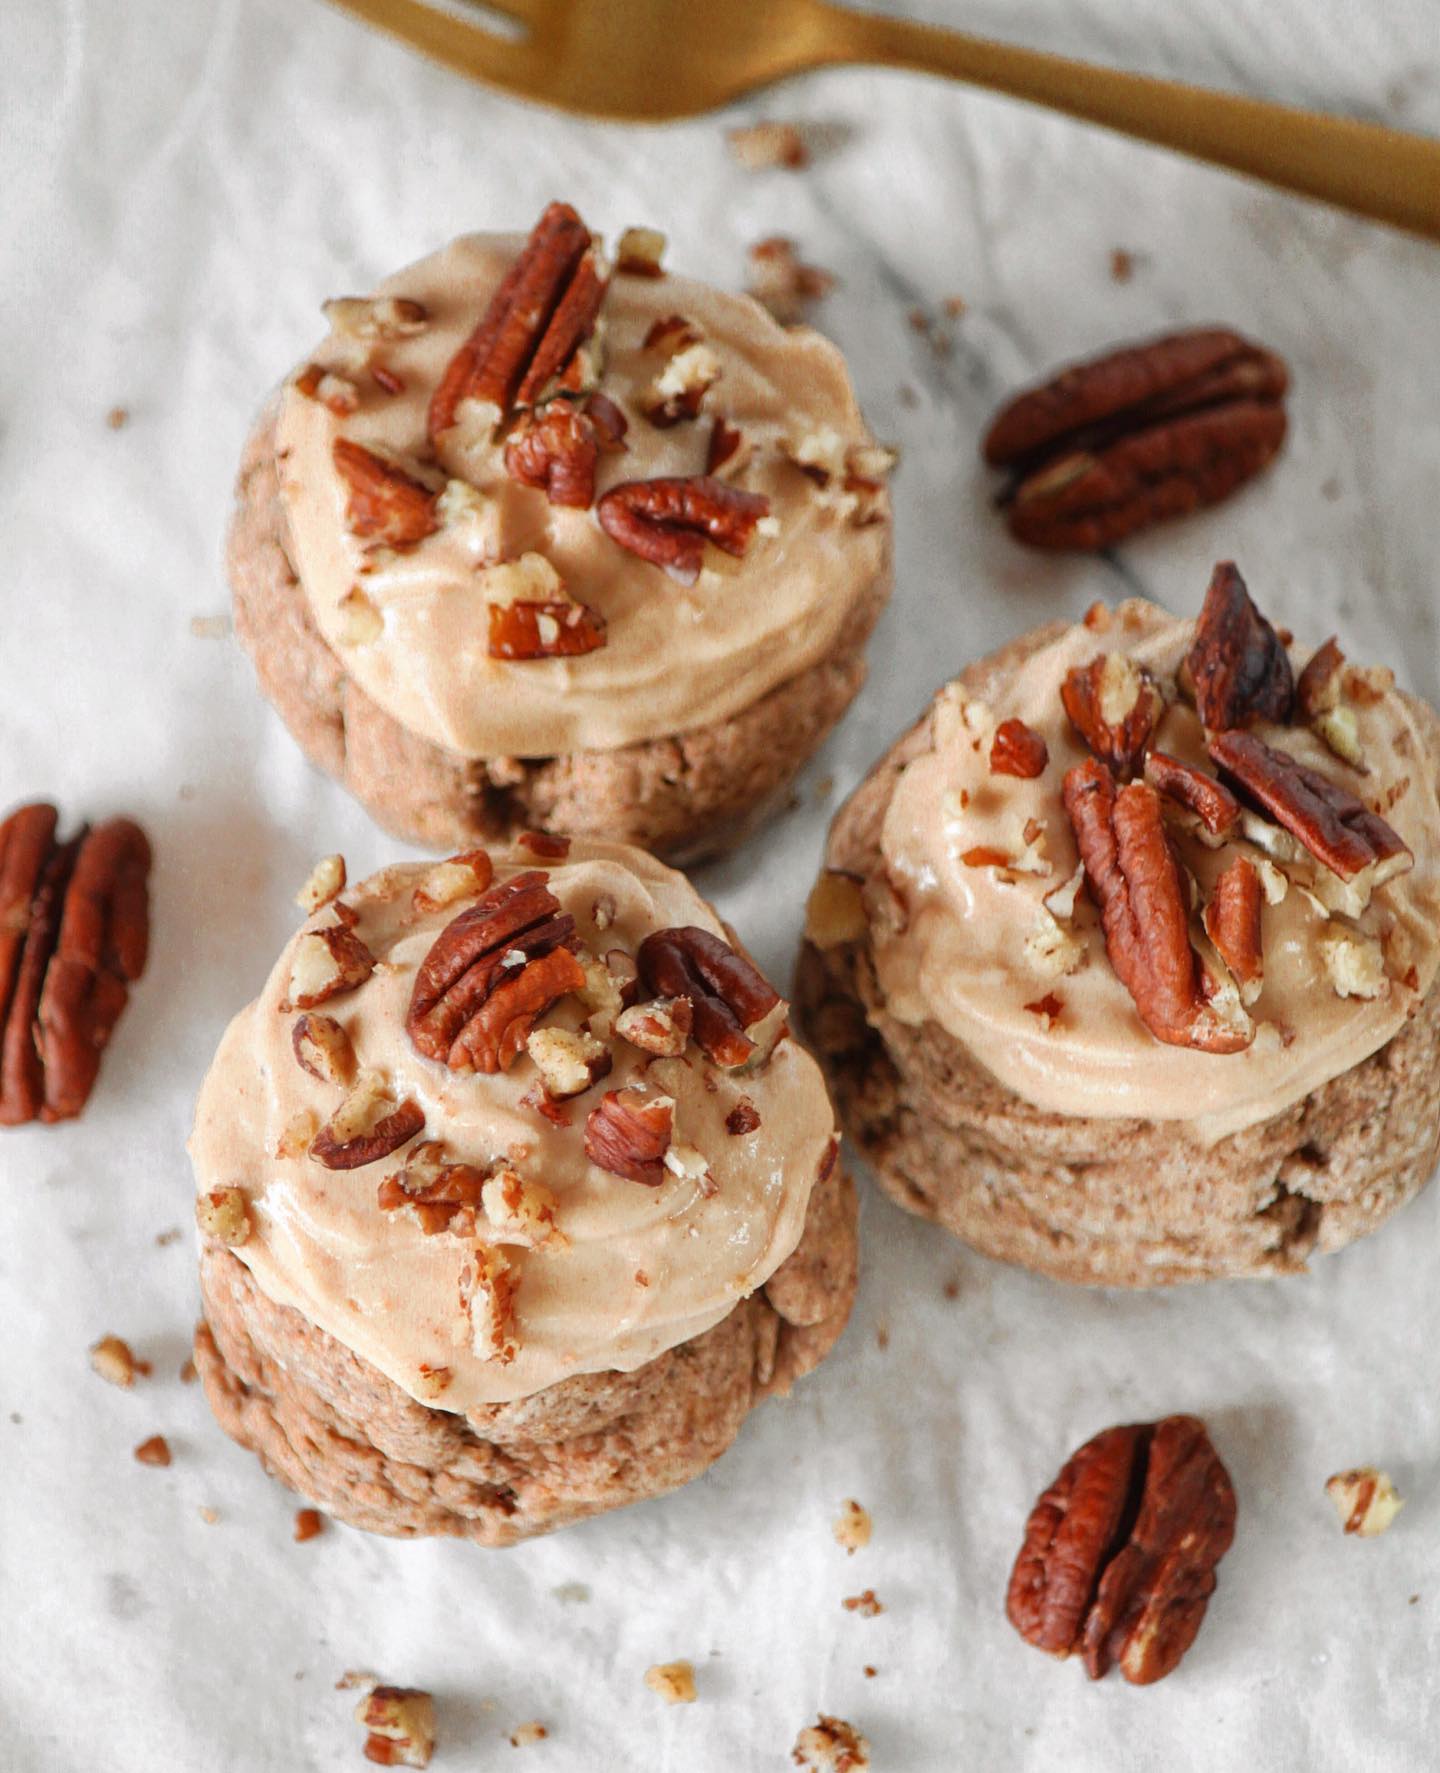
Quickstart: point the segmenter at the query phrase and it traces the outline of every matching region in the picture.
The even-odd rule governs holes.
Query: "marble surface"
[[[0,805],[48,791],[77,814],[133,810],[157,841],[156,954],[83,1123],[4,1135],[0,1161],[0,1762],[17,1773],[331,1771],[363,1764],[340,1672],[357,1666],[437,1692],[444,1769],[509,1765],[506,1732],[533,1717],[552,1730],[519,1764],[562,1773],[782,1767],[797,1730],[823,1707],[866,1731],[877,1770],[1430,1768],[1440,1707],[1439,1191],[1310,1277],[1145,1297],[1073,1292],[974,1258],[867,1193],[863,1293],[837,1357],[790,1401],[762,1410],[715,1472],[676,1497],[507,1553],[375,1540],[341,1529],[292,1545],[293,1499],[222,1438],[179,1372],[196,1306],[184,1143],[194,1089],[227,1015],[260,984],[313,856],[340,847],[361,873],[394,853],[354,805],[303,765],[227,633],[219,550],[234,463],[252,405],[318,332],[318,304],[475,225],[525,226],[548,196],[568,195],[602,231],[645,220],[666,229],[675,266],[735,285],[751,240],[784,232],[839,281],[817,319],[848,350],[873,426],[905,452],[896,492],[900,591],[875,640],[872,683],[780,824],[702,881],[774,970],[786,972],[828,816],[871,759],[952,668],[1029,624],[1137,589],[1188,610],[1218,555],[1236,556],[1269,611],[1307,637],[1339,629],[1354,657],[1393,659],[1410,688],[1440,693],[1435,563],[1440,397],[1436,250],[1009,103],[913,78],[837,70],[770,95],[742,113],[807,119],[828,145],[804,174],[741,172],[713,118],[660,131],[596,127],[527,110],[427,66],[310,0],[138,0],[124,8],[14,0],[0,10],[0,647]],[[1015,548],[993,516],[975,448],[986,415],[1015,382],[1110,339],[1209,319],[1237,324],[1285,353],[1295,370],[1291,444],[1274,472],[1228,506],[1094,560],[1048,561]],[[1179,1675],[1150,1692],[1099,1685],[1026,1649],[1001,1618],[1001,1595],[1027,1506],[1070,1448],[1105,1423],[1185,1409],[1207,1415],[1240,1492],[1240,1531],[1202,1635]],[[1331,0],[932,4],[927,15],[1155,70],[1440,130],[1434,0],[1362,9]],[[1331,1469],[1370,1459],[1390,1468],[1410,1502],[1392,1534],[1371,1545],[1341,1539],[1320,1488]],[[105,1331],[127,1336],[156,1373],[127,1394],[92,1377],[85,1348]],[[649,1663],[693,1659],[699,1702],[669,1710],[641,1683]],[[873,1511],[872,1545],[846,1560],[829,1525],[847,1495]],[[174,1465],[145,1470],[129,1450],[156,1430],[171,1438]],[[841,1598],[872,1586],[887,1610],[873,1621],[842,1611]]]

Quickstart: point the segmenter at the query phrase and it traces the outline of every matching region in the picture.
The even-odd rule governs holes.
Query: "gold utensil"
[[[657,121],[706,112],[797,72],[828,65],[865,63],[950,76],[1075,116],[1431,238],[1440,239],[1440,140],[1081,62],[912,21],[855,13],[815,0],[487,0],[487,8],[515,25],[513,39],[415,0],[334,0],[335,4],[464,74],[537,102],[576,113],[624,121]]]

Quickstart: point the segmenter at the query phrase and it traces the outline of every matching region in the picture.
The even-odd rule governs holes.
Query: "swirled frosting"
[[[684,588],[609,538],[592,510],[567,509],[508,477],[498,450],[462,469],[480,495],[416,546],[384,557],[366,549],[346,526],[347,491],[333,464],[333,442],[341,435],[446,482],[426,439],[426,407],[444,369],[477,322],[522,243],[515,237],[471,235],[385,280],[375,294],[422,302],[429,319],[421,331],[389,341],[372,353],[398,391],[386,392],[356,360],[354,342],[334,331],[315,352],[313,364],[351,382],[356,410],[338,413],[289,382],[282,393],[276,447],[294,565],[315,620],[355,681],[405,728],[465,757],[541,757],[581,749],[608,749],[702,727],[733,715],[830,653],[855,608],[889,572],[889,524],[853,525],[790,457],[807,437],[842,450],[871,443],[838,350],[807,327],[783,329],[755,301],[673,276],[614,276],[603,309],[603,391],[630,420],[625,451],[601,457],[597,496],[619,481],[703,474],[713,415],[740,431],[747,454],[726,471],[736,484],[769,497],[772,513],[739,561],[709,547],[697,584]],[[582,657],[513,662],[489,657],[484,567],[528,552],[548,558],[574,598],[598,610],[608,624],[606,645]],[[642,416],[668,359],[645,341],[654,322],[678,314],[695,325],[718,371],[697,419],[659,429]],[[381,631],[357,640],[346,602],[357,585],[381,618]]]
[[[1436,720],[1428,709],[1392,688],[1353,708],[1368,773],[1357,774],[1302,725],[1256,730],[1382,811],[1414,854],[1414,869],[1382,885],[1359,916],[1327,908],[1321,866],[1301,851],[1270,864],[1272,888],[1285,896],[1263,908],[1264,986],[1251,1009],[1257,1036],[1243,1053],[1220,1055],[1164,1044],[1147,1031],[1107,958],[1098,914],[1082,889],[1061,932],[1079,945],[1064,976],[1044,963],[1047,899],[1075,873],[1080,857],[1060,799],[1063,773],[1088,753],[1064,714],[1059,692],[1066,673],[1105,652],[1125,652],[1170,687],[1171,702],[1155,741],[1161,749],[1211,771],[1195,711],[1174,694],[1175,675],[1192,643],[1195,625],[1136,599],[1094,621],[1035,638],[976,668],[937,697],[917,752],[900,773],[880,838],[886,882],[869,899],[876,970],[891,1014],[910,1025],[933,1021],[962,1042],[1001,1083],[1042,1109],[1075,1116],[1148,1118],[1182,1123],[1205,1143],[1273,1116],[1377,1050],[1397,1032],[1431,987],[1440,964],[1440,815],[1435,774]],[[1012,716],[1027,722],[1048,744],[1049,766],[1032,781],[990,773],[989,753],[996,724]],[[1373,996],[1340,995],[1333,970],[1334,943],[1372,938],[1384,967]],[[1212,850],[1178,822],[1173,834],[1183,863],[1207,897],[1223,865],[1237,852],[1268,863],[1263,850],[1243,839]],[[975,861],[989,851],[1017,859],[1015,869]]]
[[[636,1367],[714,1325],[771,1276],[800,1240],[811,1190],[835,1134],[833,1115],[817,1066],[793,1039],[783,1038],[765,1065],[742,1072],[720,1070],[691,1045],[683,1058],[657,1059],[613,1037],[614,1070],[595,1087],[565,1104],[573,1124],[555,1126],[523,1100],[539,1082],[528,1056],[502,1075],[461,1074],[416,1053],[404,1026],[417,966],[462,903],[421,915],[411,905],[423,865],[387,868],[344,895],[358,914],[357,933],[379,962],[368,981],[324,1005],[349,1034],[359,1065],[383,1072],[396,1099],[414,1098],[426,1115],[421,1139],[443,1141],[448,1156],[484,1169],[500,1161],[551,1193],[560,1237],[542,1248],[517,1248],[480,1219],[475,1235],[426,1234],[412,1209],[380,1210],[377,1188],[404,1163],[404,1151],[354,1170],[329,1170],[295,1145],[290,1129],[331,1117],[344,1092],[302,1070],[291,1047],[295,1014],[284,1009],[299,932],[281,955],[258,999],[233,1019],[200,1092],[190,1149],[199,1193],[232,1186],[243,1190],[253,1230],[235,1252],[270,1299],[294,1307],[420,1400],[451,1411],[528,1396],[573,1374]],[[723,935],[715,915],[681,875],[628,846],[576,841],[566,859],[547,864],[520,850],[494,854],[496,882],[548,865],[550,887],[593,951],[634,950],[654,929],[693,924]],[[587,1114],[605,1090],[622,1088],[643,1076],[648,1088],[674,1097],[675,1135],[704,1156],[713,1182],[672,1174],[657,1188],[626,1180],[588,1162],[582,1138]],[[477,1240],[499,1244],[515,1275],[513,1360],[488,1357],[460,1304],[459,1274]],[[575,1028],[586,1011],[574,998],[560,1001],[545,1022]],[[755,1108],[735,1133],[725,1123],[743,1097]],[[447,1369],[450,1379],[438,1398],[425,1370]],[[305,931],[334,920],[321,910]]]

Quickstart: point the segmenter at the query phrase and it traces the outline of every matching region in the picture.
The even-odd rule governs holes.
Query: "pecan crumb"
[[[124,1389],[131,1389],[137,1376],[148,1376],[152,1370],[150,1363],[136,1358],[127,1342],[115,1335],[106,1335],[92,1345],[89,1352],[92,1369],[107,1382]]]
[[[725,1124],[727,1133],[732,1136],[744,1136],[758,1129],[761,1123],[761,1118],[754,1104],[745,1096],[727,1114]]]
[[[168,1443],[163,1435],[156,1434],[148,1438],[133,1449],[133,1457],[141,1464],[154,1467],[165,1467],[171,1465],[171,1452]]]
[[[807,1773],[861,1773],[870,1766],[868,1741],[845,1720],[821,1713],[815,1724],[802,1730],[797,1737],[791,1757],[795,1765]]]
[[[832,1532],[837,1543],[850,1555],[869,1544],[872,1533],[872,1522],[869,1513],[855,1499],[847,1499],[842,1505],[841,1511],[832,1524]]]
[[[433,1696],[423,1690],[376,1685],[356,1708],[355,1717],[369,1732],[364,1747],[365,1757],[373,1763],[384,1766],[426,1767],[429,1763],[436,1743]]]
[[[232,1248],[241,1245],[248,1239],[252,1228],[243,1191],[235,1187],[222,1187],[198,1196],[196,1203],[196,1221],[201,1234]]]
[[[615,271],[620,274],[657,278],[663,275],[663,257],[667,242],[665,234],[657,229],[643,227],[629,227],[622,232],[618,241],[615,262]]]
[[[178,1373],[178,1378],[182,1384],[193,1384],[198,1378],[198,1371],[193,1360],[188,1358],[182,1363]]]
[[[304,1543],[320,1535],[323,1529],[323,1519],[318,1510],[308,1507],[297,1511],[294,1518],[293,1531],[293,1540],[297,1543]]]
[[[117,431],[123,428],[129,422],[130,416],[129,410],[125,406],[117,405],[109,409],[106,415],[106,426],[113,431]]]
[[[536,1719],[518,1726],[508,1737],[510,1745],[516,1748],[535,1744],[546,1739],[549,1733],[547,1727]]]
[[[801,132],[794,124],[767,120],[752,125],[734,128],[726,131],[726,138],[734,159],[747,170],[754,171],[781,168],[791,170],[803,169],[809,162],[809,152]]]
[[[804,319],[810,305],[826,296],[836,281],[831,273],[804,263],[797,257],[793,241],[783,236],[772,236],[758,242],[750,248],[751,277],[747,291],[782,324],[795,324]]]
[[[885,1611],[884,1605],[878,1599],[873,1588],[868,1588],[859,1594],[845,1598],[842,1603],[845,1610],[856,1613],[866,1618],[872,1618]]]
[[[1134,256],[1127,249],[1116,247],[1110,252],[1110,273],[1112,280],[1118,284],[1128,283],[1133,277],[1135,266]]]
[[[654,1665],[647,1669],[644,1677],[646,1685],[669,1704],[686,1704],[695,1702],[697,1696],[693,1665],[684,1659],[665,1664]]]
[[[1325,1490],[1335,1507],[1345,1533],[1369,1538],[1387,1531],[1404,1503],[1387,1474],[1371,1465],[1338,1473],[1327,1480]]]

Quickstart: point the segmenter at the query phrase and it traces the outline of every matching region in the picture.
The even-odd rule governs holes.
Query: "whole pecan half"
[[[1017,717],[999,722],[994,735],[989,756],[990,773],[1007,775],[1023,779],[1034,779],[1042,774],[1048,763],[1048,748],[1043,737]]]
[[[539,870],[522,873],[493,888],[445,927],[418,968],[407,1017],[407,1030],[417,1051],[456,1070],[507,1071],[520,1054],[534,1021],[562,996],[584,984],[584,971],[571,949],[576,936],[573,916],[560,913],[559,903],[546,885],[547,876]]]
[[[1283,360],[1226,329],[1197,329],[1126,347],[1069,367],[1051,380],[1012,399],[993,420],[982,447],[987,463],[1010,470],[1011,482],[1002,497],[1012,534],[1025,543],[1046,549],[1102,549],[1159,519],[1177,516],[1219,501],[1262,469],[1279,450],[1287,428],[1281,401],[1289,379]]]
[[[660,567],[680,584],[692,585],[699,576],[707,540],[734,557],[744,557],[758,522],[770,512],[769,499],[706,475],[624,482],[610,489],[599,501],[596,513],[603,528],[621,547]]]
[[[1220,562],[1214,570],[1182,673],[1193,689],[1197,711],[1207,732],[1222,732],[1260,718],[1283,724],[1290,718],[1294,696],[1293,674],[1286,649],[1271,624],[1260,614],[1233,562]]]
[[[487,649],[490,657],[520,662],[557,657],[583,656],[606,645],[607,625],[602,614],[592,607],[578,602],[554,600],[547,601],[517,600],[506,603],[489,603]]]
[[[440,527],[436,509],[439,495],[398,465],[345,437],[336,437],[332,452],[335,466],[348,490],[347,524],[353,534],[371,544],[399,550],[414,546]]]
[[[1413,867],[1414,855],[1391,826],[1346,789],[1249,732],[1229,730],[1210,739],[1208,747],[1213,760],[1247,798],[1267,813],[1341,880],[1351,884],[1363,876],[1372,889]]]
[[[113,819],[58,845],[56,809],[42,803],[23,808],[0,825],[0,1124],[19,1124],[38,1117],[50,1123],[74,1117],[82,1110],[95,1084],[103,1051],[128,998],[128,987],[144,971],[148,950],[148,877],[152,852],[142,830],[129,819]]]
[[[1208,832],[1217,837],[1229,836],[1240,820],[1240,807],[1235,798],[1223,784],[1196,767],[1167,753],[1152,749],[1145,755],[1144,778],[1162,794],[1195,815]]]
[[[503,418],[517,405],[531,405],[553,379],[561,374],[592,331],[606,288],[585,224],[571,206],[553,201],[543,212],[525,246],[496,291],[481,321],[448,365],[432,397],[426,422],[432,443],[454,424],[458,406],[467,398],[494,405]]]
[[[649,1186],[658,1186],[666,1180],[665,1155],[672,1143],[674,1100],[665,1096],[650,1097],[631,1087],[606,1093],[587,1117],[583,1143],[589,1161],[612,1174]]]
[[[751,963],[720,938],[697,926],[683,926],[654,932],[643,941],[636,956],[643,985],[656,997],[688,1000],[692,1009],[692,1034],[697,1045],[714,1063],[729,1069],[750,1063],[761,1050],[758,1037],[784,1000]]]
[[[1061,685],[1061,699],[1069,719],[1096,757],[1124,778],[1138,772],[1146,750],[1165,709],[1165,698],[1151,673],[1124,653],[1102,653],[1085,666],[1071,668]]]
[[[1136,781],[1118,790],[1109,769],[1092,758],[1067,771],[1063,784],[1063,803],[1074,832],[1090,893],[1100,910],[1107,952],[1115,972],[1131,996],[1142,1022],[1162,1042],[1220,1054],[1242,1051],[1254,1038],[1253,1024],[1241,1013],[1226,1015],[1216,1003],[1189,939],[1189,912],[1186,892],[1162,817],[1159,796],[1148,784]]]
[[[1262,915],[1263,891],[1260,876],[1253,862],[1243,856],[1235,856],[1219,875],[1203,915],[1204,929],[1239,987],[1242,1003],[1249,1005],[1258,997],[1263,983]]]
[[[1115,1663],[1132,1684],[1151,1684],[1172,1672],[1192,1644],[1216,1585],[1215,1569],[1233,1540],[1236,1509],[1232,1484],[1201,1420],[1174,1415],[1158,1422],[1109,1428],[1075,1452],[1031,1512],[1007,1593],[1007,1616],[1026,1641],[1061,1658],[1079,1650],[1091,1679],[1101,1678]]]

